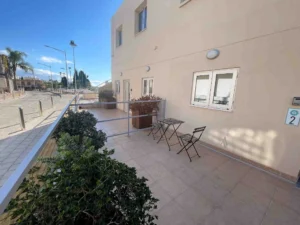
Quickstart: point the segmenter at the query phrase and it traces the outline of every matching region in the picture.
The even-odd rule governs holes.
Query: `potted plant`
[[[116,97],[115,99],[114,94],[112,90],[103,90],[99,92],[99,102],[116,102]],[[108,109],[116,109],[116,103],[112,104],[103,104],[103,108]]]
[[[134,128],[140,129],[144,128],[151,127],[152,123],[152,116],[153,110],[159,111],[159,101],[155,102],[152,102],[156,100],[161,100],[161,98],[160,97],[152,96],[144,96],[137,99],[132,99],[133,103],[130,104],[130,108],[133,116],[145,115],[149,115],[150,116],[134,118],[132,120],[132,124]],[[145,101],[143,102],[138,102],[140,101]]]

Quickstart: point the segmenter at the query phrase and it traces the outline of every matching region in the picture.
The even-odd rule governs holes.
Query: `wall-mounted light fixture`
[[[149,72],[151,70],[150,66],[147,66],[146,68],[146,72]]]
[[[123,74],[124,73],[120,72],[120,76],[123,76]]]
[[[211,49],[213,50],[208,51],[206,56],[208,60],[209,59],[212,60],[212,59],[216,59],[220,54],[220,51],[216,49]]]

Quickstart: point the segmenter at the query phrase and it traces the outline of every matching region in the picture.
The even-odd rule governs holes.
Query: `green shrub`
[[[153,198],[150,190],[146,184],[146,179],[137,177],[135,169],[130,167],[109,157],[114,152],[105,150],[99,154],[92,145],[92,140],[85,137],[81,141],[79,136],[72,137],[68,134],[62,134],[58,142],[58,154],[54,158],[44,159],[43,162],[47,164],[46,172],[42,175],[35,178],[34,173],[38,168],[34,168],[19,188],[18,196],[11,201],[8,208],[9,215],[17,222],[11,224],[25,225],[58,225],[62,224],[73,225],[105,225],[109,224],[132,225],[154,225],[155,216],[149,214],[150,211],[156,208],[157,199]]]
[[[104,91],[100,91],[98,95],[100,103],[101,102],[115,102],[116,100],[116,98],[114,98],[114,92],[111,90],[102,90]]]
[[[79,140],[82,144],[83,137],[87,137],[92,139],[92,144],[95,148],[95,150],[99,150],[98,149],[103,147],[106,141],[106,135],[105,133],[101,131],[97,131],[96,127],[95,127],[97,122],[96,118],[90,113],[86,111],[78,112],[74,112],[70,110],[67,112],[67,116],[62,119],[55,131],[53,135],[53,137],[57,140],[60,138],[62,133],[67,133],[71,135],[72,136],[79,136]]]

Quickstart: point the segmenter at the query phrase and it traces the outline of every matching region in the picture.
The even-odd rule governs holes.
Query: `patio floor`
[[[173,146],[170,152],[166,143],[162,140],[158,145],[152,137],[148,137],[146,132],[141,131],[130,136],[119,136],[108,139],[107,147],[115,149],[114,158],[136,168],[139,176],[145,176],[148,180],[148,184],[155,197],[159,199],[158,208],[154,213],[159,217],[157,224],[164,225],[243,225],[300,225],[300,190],[293,185],[251,167],[212,151],[202,146],[196,145],[201,158],[194,157],[190,163],[185,151],[178,155],[179,145]],[[103,123],[100,128],[118,132],[118,125],[112,125],[108,123]],[[99,118],[101,111],[94,110],[94,115]],[[124,128],[121,121],[120,128]],[[194,153],[192,148],[189,153]],[[115,110],[117,114],[121,113]],[[175,141],[174,137],[171,141]]]

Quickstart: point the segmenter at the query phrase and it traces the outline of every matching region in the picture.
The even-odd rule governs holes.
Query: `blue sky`
[[[26,60],[35,68],[35,75],[41,79],[49,79],[50,72],[48,68],[38,64],[38,62],[51,65],[54,75],[54,79],[59,79],[59,72],[66,72],[60,68],[65,68],[64,59],[64,55],[51,49],[44,47],[45,44],[51,46],[67,51],[67,59],[73,63],[72,49],[69,45],[70,40],[74,40],[78,46],[75,50],[76,65],[76,69],[85,71],[88,75],[93,84],[98,84],[110,78],[111,68],[110,20],[122,2],[122,0],[32,0],[1,0],[0,41],[0,54],[7,47],[11,47],[12,49],[26,52],[28,56]],[[32,76],[32,74],[25,74],[21,71],[17,71],[17,76]],[[73,75],[73,64],[69,64],[72,68]]]

